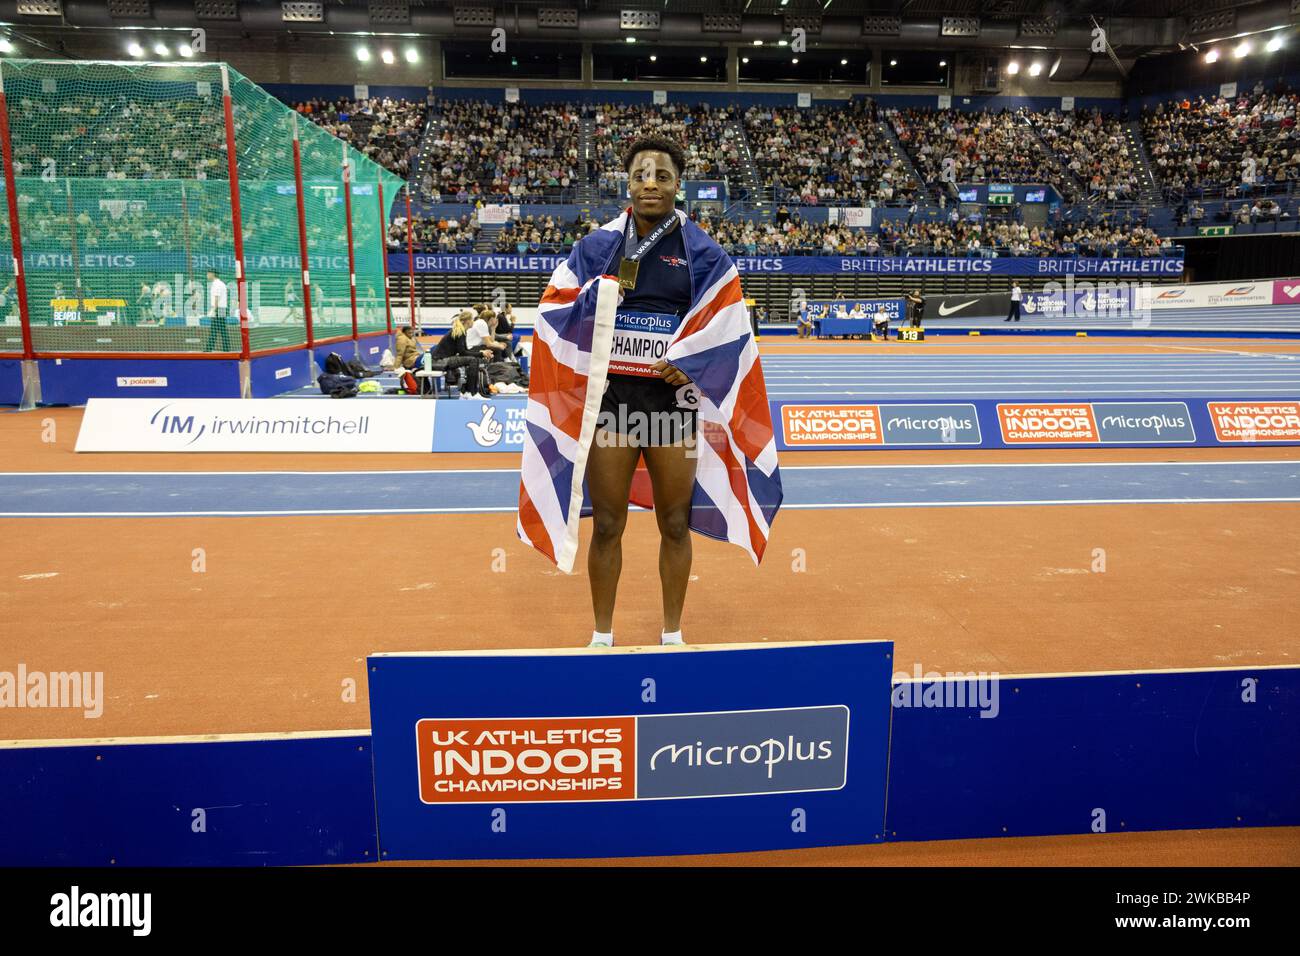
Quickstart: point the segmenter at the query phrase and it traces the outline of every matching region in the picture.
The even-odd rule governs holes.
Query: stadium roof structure
[[[1094,28],[1104,22],[1111,55],[1126,58],[1184,48],[1192,44],[1271,30],[1293,24],[1292,0],[947,0],[325,0],[283,3],[278,0],[108,0],[103,4],[50,0],[0,0],[0,20],[16,28],[177,28],[201,25],[211,32],[250,36],[288,34],[300,37],[393,34],[439,38],[477,38],[493,27],[503,27],[514,37],[552,42],[614,42],[631,37],[666,43],[743,43],[772,39],[800,26],[821,44],[841,47],[886,42],[901,48],[990,51],[1019,46],[1082,52],[1089,49]]]

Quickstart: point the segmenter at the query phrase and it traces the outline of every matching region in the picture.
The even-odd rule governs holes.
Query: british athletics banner
[[[732,256],[738,271],[742,273],[805,275],[824,274],[1047,276],[1179,277],[1184,273],[1184,260],[1180,258],[1115,259],[1111,258],[906,258],[826,256],[810,257],[758,257]],[[415,254],[414,271],[421,273],[457,273],[552,272],[567,257],[554,255],[469,253],[465,254]],[[389,272],[405,272],[409,269],[407,254],[389,254]]]

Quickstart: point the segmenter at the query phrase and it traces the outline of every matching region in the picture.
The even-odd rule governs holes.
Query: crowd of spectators
[[[1105,116],[1097,110],[1053,111],[1035,117],[1040,135],[1062,164],[1080,183],[1087,199],[1103,199],[1108,202],[1137,200],[1139,193],[1139,168],[1130,154],[1123,126],[1118,119]]]
[[[466,213],[458,218],[453,216],[412,216],[413,222],[409,223],[405,216],[394,217],[388,229],[387,244],[390,251],[404,252],[411,248],[416,252],[444,253],[465,253],[473,250],[480,231],[477,213]]]
[[[897,205],[911,202],[919,187],[903,162],[892,154],[889,143],[872,120],[870,111],[862,105],[843,107],[816,107],[807,109],[752,107],[744,113],[746,133],[763,182],[772,186],[775,202],[791,201],[809,205]]]
[[[417,157],[427,109],[424,104],[402,99],[372,98],[368,100],[356,101],[343,99],[336,101],[311,100],[294,104],[294,109],[334,135],[347,142],[375,162],[397,175],[407,179]]]
[[[579,216],[569,221],[550,216],[535,216],[529,215],[518,221],[507,223],[498,234],[494,251],[498,253],[538,254],[554,254],[567,255],[577,241],[599,225],[589,217]]]
[[[1297,93],[1283,87],[1268,92],[1262,82],[1232,97],[1202,97],[1164,103],[1142,114],[1143,139],[1155,173],[1162,184],[1167,200],[1223,195],[1232,198],[1261,188],[1289,184],[1300,178],[1300,135],[1296,127]]]
[[[1013,222],[971,221],[957,218],[928,221],[891,221],[883,224],[878,232],[829,224],[814,224],[792,217],[784,223],[725,221],[705,225],[715,240],[732,256],[797,255],[851,256],[1036,257],[1157,257],[1172,251],[1172,243],[1145,226],[1102,220],[1039,226]]]
[[[1099,222],[1063,223],[1056,225],[1033,225],[1011,222],[972,222],[960,219],[955,222],[922,222],[898,225],[887,223],[880,229],[878,252],[868,248],[868,255],[975,257],[1088,257],[1131,258],[1159,257],[1172,250],[1172,243],[1159,237],[1148,227]]]
[[[620,198],[626,195],[627,174],[622,165],[623,150],[629,142],[642,135],[656,135],[668,137],[681,144],[686,160],[682,179],[725,179],[730,171],[737,169],[741,153],[740,144],[728,135],[728,126],[735,118],[732,108],[712,108],[707,105],[689,106],[670,104],[661,106],[602,104],[593,111],[592,158],[597,170],[597,182],[603,196]]]
[[[114,180],[137,179],[200,179],[225,177],[226,155],[223,108],[220,95],[147,100],[124,93],[114,94],[67,93],[56,98],[12,94],[8,102],[14,169],[18,176],[35,176],[52,169],[55,176]]]
[[[1052,185],[1068,199],[1073,198],[1077,190],[1043,149],[1033,129],[1031,115],[1023,111],[977,111],[905,109],[889,111],[888,115],[896,133],[927,185],[952,194],[954,183],[1011,183]]]
[[[422,193],[430,202],[552,202],[573,199],[565,193],[577,184],[579,113],[575,107],[563,103],[532,106],[441,99],[432,104],[429,126],[422,149],[420,183]]]

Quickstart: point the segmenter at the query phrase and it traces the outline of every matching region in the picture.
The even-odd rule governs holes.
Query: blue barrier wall
[[[973,708],[894,706],[887,829],[891,840],[925,840],[1086,833],[1102,825],[1107,832],[1300,825],[1300,668],[1267,668],[1208,671],[1071,675],[1000,679],[998,716],[986,720]]]
[[[42,402],[46,404],[82,405],[91,397],[152,398],[156,397],[239,398],[239,364],[238,360],[208,359],[163,360],[146,358],[100,359],[89,357],[73,359],[43,359],[38,361]],[[119,378],[134,381],[156,379],[157,385],[119,385]]]
[[[256,398],[272,396],[311,384],[309,356],[305,349],[267,356],[253,357],[250,361],[250,384],[252,397]]]
[[[838,668],[785,668],[789,656],[770,646],[730,668],[736,650],[662,652],[638,647],[633,653],[435,658],[446,668],[372,682],[371,707],[401,719],[377,737],[374,764],[368,734],[217,741],[103,742],[71,746],[0,745],[0,865],[293,865],[371,861],[378,852],[374,785],[379,782],[384,846],[390,857],[489,858],[706,852],[727,849],[1150,830],[1300,825],[1300,667],[1275,667],[1055,675],[964,675],[985,681],[981,690],[958,676],[887,680],[892,650],[881,668],[830,655]],[[584,695],[586,715],[653,714],[819,705],[836,696],[857,700],[849,779],[855,819],[842,819],[844,790],[700,799],[535,804],[490,801],[429,807],[418,799],[414,715],[504,716],[557,714],[557,687]],[[466,679],[487,660],[502,666],[487,684]],[[793,829],[791,807],[806,811],[806,833]],[[655,680],[656,702],[643,701],[646,677]],[[785,683],[780,702],[757,689]],[[206,809],[205,832],[196,832],[196,808]],[[493,810],[502,808],[502,830],[492,830]],[[960,683],[968,687],[961,698],[945,690]]]
[[[45,747],[0,747],[0,852],[0,864],[23,866],[156,866],[295,865],[367,862],[377,858],[369,734],[340,733],[336,736]]]
[[[21,361],[17,359],[2,359],[0,363],[0,405],[18,405],[22,398],[22,374]]]

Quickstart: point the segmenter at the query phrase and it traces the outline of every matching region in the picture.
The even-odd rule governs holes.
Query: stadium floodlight
[[[165,57],[170,55],[170,49],[165,43],[159,42],[154,47],[155,54],[161,57]]]
[[[14,48],[12,42],[6,37],[4,38],[0,38],[0,53],[4,53],[7,54],[12,52]]]
[[[625,43],[636,43],[636,38],[632,36],[625,37]]]
[[[1016,60],[1012,60],[1008,63],[1007,72],[1011,75],[1015,75],[1019,73],[1020,69],[1020,63]]]
[[[1212,49],[1205,54],[1205,62],[1208,64],[1212,64],[1218,61],[1219,57],[1219,51],[1216,49]]]
[[[784,39],[782,39],[778,41],[778,45],[781,46],[786,46],[788,45],[788,41]]]
[[[1040,62],[1035,62],[1030,65],[1028,73],[1032,76],[1039,76],[1044,68]]]
[[[764,42],[762,39],[756,39],[752,41],[754,46],[762,46]]]
[[[797,57],[792,59],[792,65],[796,65],[799,63],[799,59]]]
[[[193,56],[193,50],[190,45],[182,43],[177,45],[177,54],[184,58],[189,58]]]
[[[701,56],[700,58],[700,62],[702,63],[706,63],[708,59],[707,56]]]
[[[359,61],[364,62],[369,62],[371,57],[370,50],[366,47],[362,46],[357,48],[356,55]]]
[[[144,56],[144,50],[138,42],[132,42],[128,47],[128,53],[134,58],[138,58]]]
[[[841,62],[841,65],[848,65],[848,59],[846,58],[842,58],[840,62]]]
[[[889,64],[891,67],[895,67],[898,65],[898,61],[895,59],[891,59]]]
[[[940,60],[938,64],[939,68],[945,68],[947,65],[947,61],[945,60]]]
[[[1234,57],[1240,59],[1248,55],[1251,51],[1251,44],[1247,41],[1243,41],[1233,49]]]
[[[1284,42],[1282,36],[1275,36],[1267,42],[1266,49],[1267,52],[1275,52],[1281,49]]]
[[[391,65],[395,63],[395,54],[389,49],[384,49],[381,53],[381,59],[385,65]]]
[[[657,55],[652,54],[649,58],[651,62],[657,62]]]
[[[750,62],[750,58],[746,56],[747,57],[742,57],[742,63],[746,64]]]
[[[419,51],[414,47],[407,47],[404,53],[405,61],[411,64],[419,63],[420,57]]]

